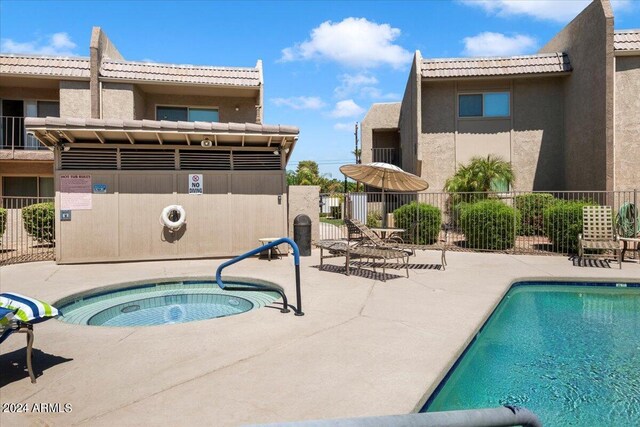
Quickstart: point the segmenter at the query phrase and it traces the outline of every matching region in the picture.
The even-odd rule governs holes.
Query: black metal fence
[[[50,260],[54,259],[55,237],[55,223],[54,198],[22,197],[2,197],[0,211],[0,265],[35,261]]]
[[[582,207],[586,205],[611,206],[616,230],[621,237],[639,237],[640,225],[637,216],[640,190],[610,192],[599,191],[583,192],[531,192],[475,193],[385,193],[384,198],[380,192],[337,194],[320,194],[320,238],[332,240],[348,239],[348,230],[344,223],[344,218],[356,218],[386,237],[392,236],[406,243],[429,244],[445,239],[450,250],[471,251],[487,251],[524,254],[573,254],[577,252],[578,235],[582,230]]]

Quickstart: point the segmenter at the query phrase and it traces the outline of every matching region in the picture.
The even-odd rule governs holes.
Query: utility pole
[[[360,165],[361,161],[361,153],[358,148],[358,122],[355,122],[354,132],[355,148],[354,153],[355,159],[355,163]],[[356,192],[359,192],[359,182],[356,182]]]

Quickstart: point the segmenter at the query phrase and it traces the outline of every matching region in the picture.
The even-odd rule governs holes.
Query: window
[[[60,106],[59,102],[49,101],[37,101],[37,113],[38,117],[60,117]]]
[[[218,110],[216,109],[181,107],[170,107],[158,106],[157,109],[156,120],[181,121],[191,121],[218,122],[219,120]]]
[[[510,96],[509,92],[489,92],[478,94],[463,94],[459,95],[459,117],[509,117],[510,113]]]

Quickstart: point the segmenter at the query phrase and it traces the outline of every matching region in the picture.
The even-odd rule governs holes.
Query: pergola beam
[[[135,140],[133,136],[128,132],[125,132],[125,134],[127,138],[131,144],[135,144]]]
[[[59,135],[64,138],[71,143],[73,143],[75,142],[75,138],[71,135],[70,135],[63,131],[58,131]]]
[[[161,146],[163,144],[163,140],[161,134],[159,133],[155,133],[156,136]]]
[[[105,139],[103,135],[100,133],[96,131],[93,132],[98,140],[103,144],[105,143]]]
[[[188,134],[185,133],[184,135],[188,145],[191,145],[191,140]]]

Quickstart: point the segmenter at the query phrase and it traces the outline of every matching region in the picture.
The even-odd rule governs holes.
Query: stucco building
[[[622,190],[640,187],[640,30],[614,30],[614,19],[609,0],[595,0],[536,54],[508,57],[426,59],[416,51],[402,102],[372,105],[362,123],[362,161],[387,161],[425,178],[430,184],[430,191],[441,191],[447,178],[454,174],[459,164],[464,164],[473,156],[497,155],[512,163],[516,176],[514,190]]]
[[[82,262],[188,258],[233,255],[257,246],[259,237],[287,235],[287,194],[285,168],[298,138],[297,127],[263,124],[263,74],[260,60],[255,67],[221,67],[147,63],[126,61],[103,31],[93,28],[88,58],[0,55],[0,97],[2,101],[3,130],[0,163],[3,196],[56,196],[56,261],[61,262]],[[159,222],[160,213],[169,205],[181,205],[186,212],[186,224],[173,233]]]

